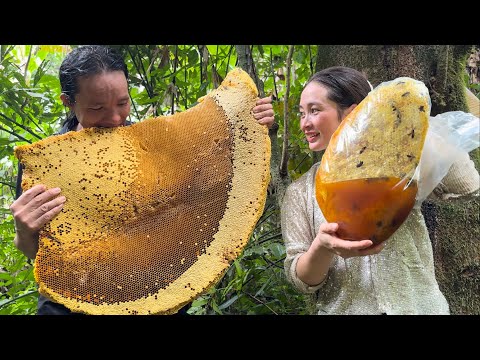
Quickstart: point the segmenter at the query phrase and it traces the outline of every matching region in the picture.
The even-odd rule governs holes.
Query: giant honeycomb
[[[371,239],[375,245],[388,239],[404,222],[414,205],[418,187],[418,168],[427,132],[431,105],[428,89],[421,81],[406,77],[401,77],[381,84],[369,93],[365,99],[347,115],[332,136],[323,156],[315,177],[316,199],[327,221],[339,223],[338,235],[343,239],[352,240]]]
[[[35,261],[34,273],[41,293],[75,312],[90,314],[172,314],[214,285],[244,248],[264,208],[269,180],[270,144],[267,127],[257,123],[252,114],[258,94],[257,88],[247,73],[237,67],[228,73],[221,85],[188,110],[174,115],[151,118],[127,127],[111,128],[91,128],[47,138],[30,145],[18,146],[14,152],[24,167],[22,186],[24,191],[37,184],[44,184],[49,188],[60,187],[67,200],[61,212],[40,231],[39,248]]]

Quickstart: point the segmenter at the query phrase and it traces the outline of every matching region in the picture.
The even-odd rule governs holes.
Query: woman
[[[61,99],[64,105],[69,108],[70,112],[60,132],[77,131],[83,128],[98,127],[115,127],[128,125],[127,121],[130,111],[130,99],[128,89],[128,70],[123,58],[114,50],[104,46],[82,46],[71,51],[65,58],[60,66],[59,75],[62,92]],[[15,220],[16,234],[14,241],[16,247],[28,257],[34,259],[38,250],[39,231],[50,220],[60,213],[66,200],[65,196],[58,196],[61,192],[60,188],[47,189],[43,184],[37,184],[21,195],[21,167],[17,181],[17,199],[10,207]],[[258,99],[257,104],[253,109],[254,116],[260,123],[271,127],[274,121],[274,115],[270,97]],[[71,313],[69,309],[40,295],[38,305],[38,314],[64,314]]]
[[[414,208],[402,226],[386,241],[374,246],[372,240],[350,241],[339,238],[336,233],[339,224],[327,222],[318,206],[315,195],[315,174],[320,163],[316,163],[303,175],[288,187],[282,204],[282,230],[287,253],[284,265],[288,280],[300,291],[309,295],[308,300],[318,314],[449,314],[449,306],[435,279],[432,248],[421,209]],[[300,125],[313,152],[326,149],[332,135],[342,121],[367,95],[371,88],[367,80],[359,71],[346,67],[331,67],[314,74],[307,83],[302,93],[299,106],[301,117]],[[466,151],[461,159],[454,164],[434,192],[444,198],[465,196],[479,193],[479,176]]]

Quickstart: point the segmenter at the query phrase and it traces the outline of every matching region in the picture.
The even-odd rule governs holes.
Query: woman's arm
[[[284,264],[287,278],[298,290],[304,293],[312,293],[321,287],[331,267],[335,254],[344,258],[356,256],[364,256],[379,253],[384,247],[385,242],[372,247],[373,242],[370,240],[352,241],[340,239],[336,234],[339,224],[323,222],[320,226],[316,235],[312,230],[313,214],[308,214],[306,192],[301,182],[296,182],[289,186],[285,194],[281,210],[282,232],[287,254]]]
[[[343,258],[348,258],[358,256],[365,256],[379,253],[385,247],[385,241],[372,247],[373,243],[370,239],[353,241],[340,239],[336,234],[338,227],[338,223],[329,223],[325,222],[320,225],[318,233],[307,252],[300,256],[297,265],[296,271],[299,278],[310,286],[314,286],[323,282],[326,277],[334,255],[337,255]]]
[[[429,197],[431,199],[439,198],[444,200],[449,199],[471,199],[471,198],[479,195],[480,181],[480,177],[474,163],[467,152],[462,152],[456,161],[452,165],[445,176],[432,192]]]

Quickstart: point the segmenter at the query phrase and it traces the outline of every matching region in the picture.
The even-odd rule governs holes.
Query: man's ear
[[[71,109],[73,105],[71,101],[70,100],[69,96],[64,93],[61,93],[60,98],[64,106],[69,107]]]
[[[358,105],[354,103],[355,104],[353,104],[344,111],[343,116],[345,117]]]

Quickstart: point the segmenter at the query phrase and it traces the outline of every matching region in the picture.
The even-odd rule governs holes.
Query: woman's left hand
[[[260,124],[265,125],[269,128],[271,128],[275,121],[273,108],[272,101],[272,97],[270,96],[268,97],[261,98],[256,102],[256,106],[253,109],[253,114],[255,118]]]

